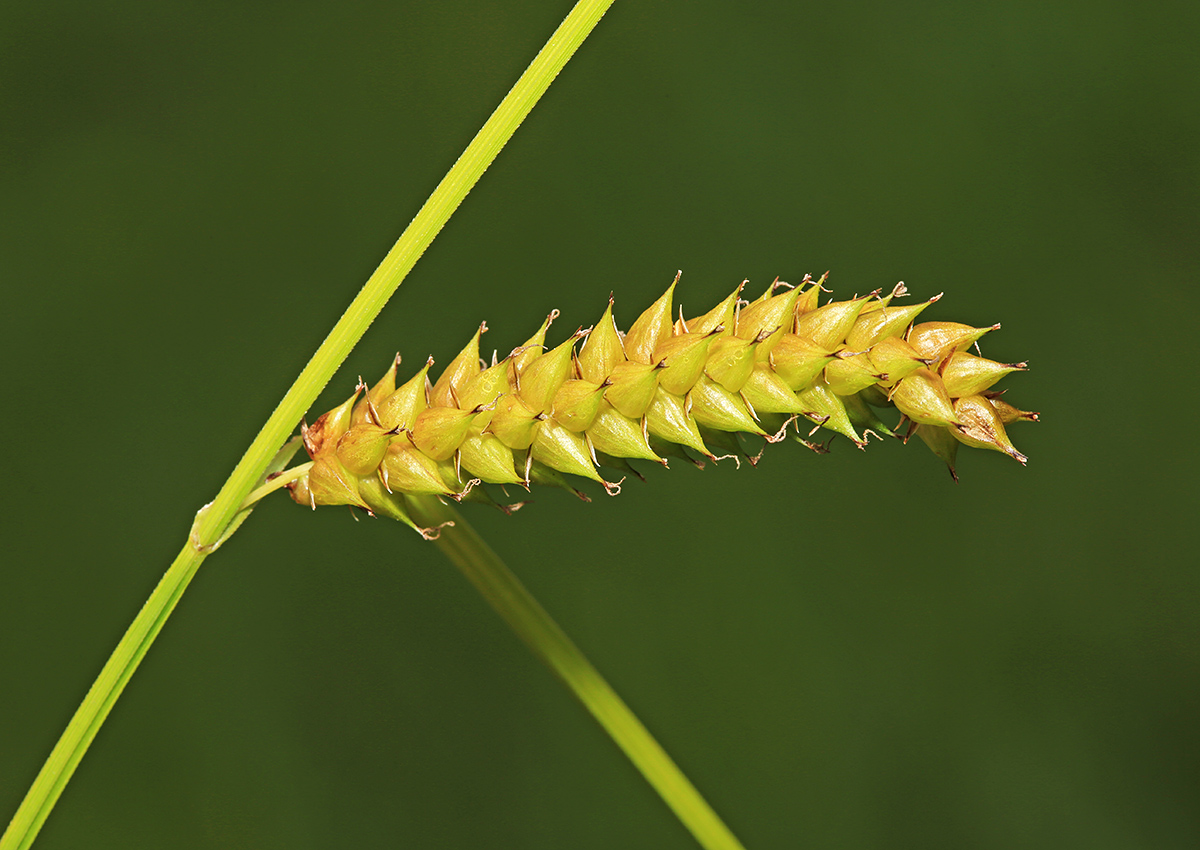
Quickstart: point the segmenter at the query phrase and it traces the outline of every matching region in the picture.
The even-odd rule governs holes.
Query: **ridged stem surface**
[[[552,670],[600,724],[705,850],[744,850],[742,846],[693,785],[604,678],[499,557],[454,508],[429,496],[412,500],[415,520],[434,528],[453,521],[454,526],[444,525],[435,545],[452,561],[540,660]]]
[[[52,751],[0,841],[0,850],[22,850],[29,847],[112,707],[203,561],[230,529],[244,501],[307,410],[425,250],[611,4],[613,0],[580,0],[561,24],[445,176],[327,336],[255,438],[211,504],[199,518],[190,539],[126,632]]]

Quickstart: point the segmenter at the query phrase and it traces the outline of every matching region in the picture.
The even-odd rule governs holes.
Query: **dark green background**
[[[612,290],[623,327],[683,268],[680,302],[698,313],[748,276],[752,290],[828,269],[840,297],[905,280],[917,297],[947,292],[928,317],[1005,326],[984,342],[986,355],[1033,365],[1004,384],[1045,422],[1013,429],[1028,469],[994,453],[962,452],[959,486],[921,445],[839,443],[828,457],[776,446],[756,470],[674,468],[589,505],[552,491],[512,518],[472,506],[469,516],[628,700],[750,848],[1180,848],[1200,846],[1200,580],[1185,547],[1195,523],[1197,281],[1200,277],[1200,4],[1176,3],[622,3],[607,16],[380,316],[313,412],[329,408],[400,350],[411,367],[430,353],[445,364],[483,318],[502,351],[522,341],[552,306],[564,311],[554,339],[597,318]],[[21,3],[0,11],[0,212],[5,423],[0,649],[0,823],[7,820],[92,678],[251,438],[338,314],[570,5],[566,3]],[[430,546],[402,527],[328,508],[313,515],[276,496],[207,564],[115,710],[42,833],[38,848],[690,848],[689,837],[601,732]]]

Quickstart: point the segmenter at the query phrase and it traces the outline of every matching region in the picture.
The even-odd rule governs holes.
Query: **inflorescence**
[[[868,434],[921,438],[953,470],[959,444],[1001,451],[1024,464],[1027,459],[1010,442],[1004,427],[1016,421],[1037,421],[1039,415],[1011,406],[990,388],[1003,376],[1027,365],[998,363],[968,351],[995,326],[978,328],[953,322],[912,322],[941,295],[911,306],[892,306],[907,291],[902,283],[884,298],[878,291],[846,301],[819,302],[826,276],[794,287],[777,280],[754,302],[739,299],[744,283],[709,312],[693,319],[671,318],[677,276],[667,291],[622,334],[612,318],[612,299],[595,328],[578,330],[562,344],[547,350],[545,336],[558,311],[551,313],[531,338],[504,358],[481,361],[479,346],[484,324],[435,382],[429,379],[432,357],[406,384],[395,386],[399,355],[378,384],[368,389],[361,381],[352,397],[301,430],[312,465],[308,472],[288,485],[294,501],[311,506],[344,504],[401,520],[429,539],[438,533],[413,522],[406,498],[435,496],[488,502],[510,512],[520,506],[500,504],[481,484],[528,488],[533,483],[566,487],[586,499],[564,476],[588,478],[616,495],[622,482],[602,479],[598,466],[641,477],[628,461],[643,460],[666,465],[672,455],[703,466],[703,459],[759,459],[747,452],[741,440],[756,437],[771,443],[790,438],[820,452],[826,448],[809,440],[821,427],[843,435],[862,448]],[[893,407],[902,414],[900,424],[889,428],[875,411]]]

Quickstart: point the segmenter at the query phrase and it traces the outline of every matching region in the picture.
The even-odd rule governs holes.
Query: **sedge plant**
[[[614,321],[612,299],[593,328],[581,329],[554,346],[546,342],[554,313],[525,342],[503,357],[481,358],[482,326],[435,381],[431,361],[400,383],[398,355],[375,385],[359,384],[350,398],[289,438],[322,389],[441,228],[612,2],[580,0],[411,222],[294,382],[213,501],[199,511],[185,545],[121,640],[60,738],[0,840],[0,850],[29,848],[112,707],[203,562],[246,520],[258,500],[283,487],[303,506],[342,505],[402,522],[436,544],[590,712],[705,849],[733,850],[742,846],[607,682],[452,505],[477,500],[512,513],[511,495],[538,485],[563,487],[587,498],[577,483],[589,481],[614,496],[627,475],[642,476],[634,464],[755,459],[767,443],[796,442],[823,452],[813,434],[822,429],[865,447],[867,434],[921,438],[953,471],[959,444],[996,450],[1025,462],[1006,434],[1006,425],[1038,418],[1003,401],[992,385],[1024,364],[996,363],[968,350],[991,328],[915,320],[934,299],[903,306],[904,287],[839,301],[826,299],[825,278],[792,285],[776,281],[755,299],[743,299],[743,285],[710,310],[690,317],[675,309],[676,281],[622,333]],[[888,408],[900,413],[899,425],[882,420]],[[309,459],[287,467],[302,445]]]

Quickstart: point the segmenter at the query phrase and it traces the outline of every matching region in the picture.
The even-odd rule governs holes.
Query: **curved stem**
[[[560,25],[427,200],[327,336],[268,419],[210,505],[200,511],[189,540],[126,632],[52,751],[0,840],[0,850],[16,850],[29,847],[112,707],[206,556],[221,544],[247,515],[244,503],[306,411],[425,250],[611,4],[613,0],[580,0]]]
[[[240,510],[246,510],[271,493],[285,486],[305,474],[312,466],[312,460],[268,477],[266,483],[255,489],[248,495],[241,505]]]
[[[541,661],[551,669],[587,709],[705,850],[744,850],[741,844],[656,740],[591,663],[498,556],[453,507],[427,496],[409,499],[414,519],[420,524],[434,526],[448,523],[434,543],[451,560]]]

